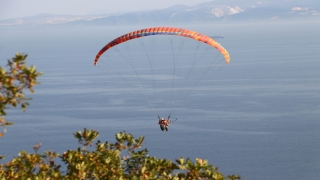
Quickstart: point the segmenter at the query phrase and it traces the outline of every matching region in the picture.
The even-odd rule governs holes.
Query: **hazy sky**
[[[105,13],[116,12],[131,11],[140,10],[159,9],[169,7],[173,5],[179,4],[190,5],[194,5],[205,2],[214,1],[212,0],[0,0],[0,19],[16,18],[20,17],[31,16],[43,13],[65,14],[80,15],[92,14],[96,12],[98,13],[107,12]]]

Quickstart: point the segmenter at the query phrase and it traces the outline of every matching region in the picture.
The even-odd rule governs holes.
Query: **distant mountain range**
[[[234,21],[275,20],[320,18],[320,0],[213,0],[213,1],[192,6],[178,5],[163,9],[135,12],[119,13],[95,15],[68,15],[46,14],[41,14],[36,16],[2,20],[0,20],[0,26],[25,25],[79,25],[114,25],[137,24],[191,23],[198,23],[218,21]]]

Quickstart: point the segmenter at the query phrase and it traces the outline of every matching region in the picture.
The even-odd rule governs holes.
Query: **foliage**
[[[97,131],[84,129],[84,132],[79,131],[74,133],[74,137],[83,145],[76,150],[68,150],[61,155],[57,153],[48,151],[43,154],[29,154],[22,150],[18,156],[11,161],[4,164],[0,164],[0,179],[80,179],[84,180],[91,179],[112,179],[116,180],[155,179],[177,180],[188,179],[213,179],[218,180],[229,179],[233,180],[241,178],[236,175],[231,175],[226,177],[221,173],[214,166],[209,164],[207,160],[203,160],[198,157],[194,163],[189,159],[181,158],[176,160],[176,163],[170,160],[164,159],[159,159],[149,156],[147,149],[141,149],[145,137],[140,137],[136,140],[133,135],[125,132],[116,133],[116,143],[111,143],[107,142],[103,143],[98,140],[95,144],[94,150],[90,151],[85,148],[89,145],[92,146],[94,139],[98,137],[99,133]],[[65,170],[62,170],[61,165],[56,164],[56,158],[60,158],[65,164]]]
[[[159,159],[149,156],[147,149],[141,149],[145,137],[134,138],[134,136],[125,132],[116,133],[116,143],[111,143],[107,142],[103,143],[98,140],[95,144],[94,150],[89,151],[87,147],[92,147],[95,139],[100,135],[98,131],[84,129],[84,132],[79,131],[73,134],[74,136],[82,146],[75,150],[68,150],[61,155],[55,152],[46,151],[42,154],[37,153],[41,146],[41,142],[36,144],[33,148],[36,153],[28,153],[23,150],[12,160],[4,164],[0,164],[0,180],[11,179],[49,180],[72,179],[88,180],[93,179],[128,180],[143,179],[141,180],[154,179],[178,180],[187,179],[214,179],[218,180],[229,179],[231,180],[240,179],[240,176],[234,175],[225,176],[221,173],[212,165],[208,164],[208,161],[197,158],[195,163],[188,159],[183,158],[178,159],[174,162],[166,159]],[[8,71],[0,67],[0,126],[12,125],[8,122],[2,117],[6,115],[5,109],[11,106],[15,107],[20,104],[23,112],[29,104],[27,101],[31,98],[26,98],[24,90],[28,89],[32,94],[34,85],[38,84],[37,77],[43,74],[36,71],[35,66],[27,67],[25,60],[27,56],[17,53],[15,57],[8,61],[9,70]],[[66,165],[61,165],[56,162],[64,163]],[[0,155],[0,159],[5,158]],[[0,136],[4,135],[0,132]]]
[[[40,84],[37,81],[37,77],[43,74],[42,72],[37,72],[36,67],[32,66],[28,67],[26,64],[27,55],[16,53],[15,57],[9,59],[7,64],[8,70],[0,66],[0,126],[4,126],[4,132],[6,131],[5,126],[14,124],[11,122],[6,122],[4,118],[2,117],[6,115],[5,109],[11,106],[16,107],[17,105],[21,105],[22,110],[25,111],[27,106],[29,105],[28,100],[32,99],[25,97],[25,93],[24,90],[27,89],[32,93],[34,92],[33,88],[36,84]],[[3,136],[3,133],[0,132],[0,136]]]

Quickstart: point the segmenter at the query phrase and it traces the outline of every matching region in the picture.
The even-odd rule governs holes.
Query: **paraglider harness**
[[[168,131],[168,128],[169,124],[170,124],[175,121],[177,121],[177,119],[172,121],[173,120],[168,120],[170,119],[170,115],[169,115],[167,120],[164,118],[161,119],[159,115],[158,116],[159,120],[158,124],[160,125],[160,128],[163,132],[164,130]]]

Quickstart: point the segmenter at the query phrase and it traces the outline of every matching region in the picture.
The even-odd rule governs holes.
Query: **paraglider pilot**
[[[163,132],[164,130],[168,131],[168,127],[170,123],[167,119],[163,118],[160,118],[160,116],[158,116],[159,120],[158,124],[160,125],[160,128]],[[170,117],[169,115],[168,120]]]

